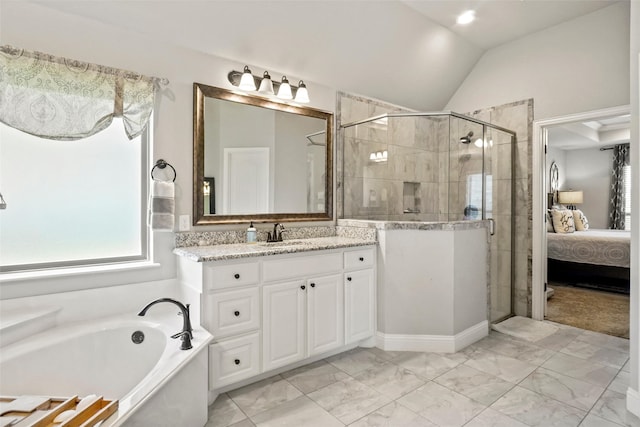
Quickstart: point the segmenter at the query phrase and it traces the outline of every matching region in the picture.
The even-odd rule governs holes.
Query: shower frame
[[[338,188],[338,193],[341,203],[341,212],[337,212],[339,218],[344,218],[344,158],[344,151],[345,147],[344,140],[344,130],[351,127],[377,121],[383,119],[387,119],[411,117],[429,117],[446,116],[468,121],[482,126],[482,140],[485,141],[488,127],[511,135],[511,161],[510,165],[511,175],[510,240],[510,313],[496,319],[492,319],[490,323],[496,323],[514,315],[515,311],[514,285],[515,281],[515,234],[516,218],[515,214],[516,194],[515,177],[516,153],[515,147],[517,140],[516,132],[498,125],[451,111],[444,111],[420,112],[404,112],[386,113],[374,116],[340,125],[341,166],[341,182]],[[493,236],[495,231],[495,221],[491,218],[485,218],[486,212],[486,172],[485,155],[486,147],[482,146],[482,219],[490,221],[490,235]],[[449,137],[451,140],[451,126],[449,122]],[[452,181],[449,175],[448,186]],[[436,222],[452,222],[449,220]]]

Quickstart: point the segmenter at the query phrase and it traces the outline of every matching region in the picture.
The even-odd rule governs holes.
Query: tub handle
[[[239,359],[235,359],[234,362],[237,366],[238,365],[240,364],[240,360]]]
[[[235,311],[234,314],[237,318],[240,314],[240,312],[239,311]]]

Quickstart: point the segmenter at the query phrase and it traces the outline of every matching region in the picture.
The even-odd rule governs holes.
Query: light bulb
[[[467,10],[457,17],[457,23],[461,25],[466,25],[474,21],[475,19],[475,11],[471,10]]]
[[[285,75],[284,77],[283,75],[281,84],[279,88],[277,96],[278,98],[290,100],[293,99],[291,88],[288,80]]]
[[[256,89],[255,81],[248,66],[245,66],[244,69],[239,86],[238,87],[243,90],[248,91],[255,91]]]

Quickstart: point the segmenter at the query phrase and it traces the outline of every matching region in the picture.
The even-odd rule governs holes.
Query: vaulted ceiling
[[[492,0],[426,1],[406,0],[366,1],[360,0],[322,1],[214,0],[210,1],[178,0],[138,1],[74,0],[42,0],[35,3],[67,13],[78,15],[142,34],[154,40],[181,46],[248,64],[254,64],[279,74],[287,74],[349,92],[362,94],[425,111],[442,109],[485,51],[493,47],[610,5],[618,0],[590,1]],[[476,9],[477,20],[466,28],[455,24],[456,15],[468,8]]]

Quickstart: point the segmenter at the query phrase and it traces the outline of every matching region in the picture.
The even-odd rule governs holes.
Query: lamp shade
[[[579,204],[583,203],[583,191],[558,191],[558,202],[562,204],[572,205]]]
[[[267,95],[274,95],[274,93],[273,84],[270,76],[267,71],[265,71],[261,82],[258,91],[259,93]]]
[[[296,93],[295,100],[296,102],[303,103],[308,103],[310,102],[308,92],[306,86],[302,80],[300,80],[298,88]]]
[[[285,75],[284,77],[283,75],[282,80],[277,95],[278,98],[290,100],[293,99],[291,88],[291,87],[288,80]]]
[[[250,91],[255,91],[256,89],[255,81],[248,66],[245,66],[244,69],[243,73],[241,77],[240,83],[238,87],[243,90]]]

